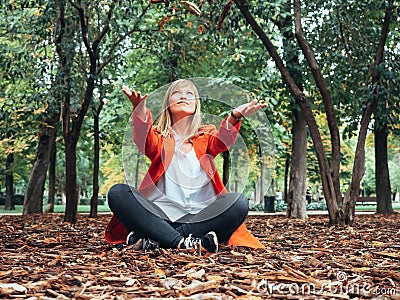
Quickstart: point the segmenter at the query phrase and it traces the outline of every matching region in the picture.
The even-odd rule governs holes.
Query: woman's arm
[[[151,159],[157,154],[159,141],[159,136],[155,134],[154,129],[152,126],[152,116],[150,110],[147,109],[146,104],[146,98],[148,97],[148,93],[141,97],[140,91],[136,92],[135,90],[132,90],[126,86],[122,86],[122,90],[131,102],[133,106],[132,120],[133,126],[133,140],[139,150]]]
[[[152,160],[157,154],[160,150],[162,144],[160,135],[157,131],[152,125],[153,121],[151,112],[147,108],[144,119],[140,117],[136,114],[136,110],[132,113],[133,135],[133,140],[139,150],[149,158]]]
[[[141,92],[140,91],[136,92],[135,90],[132,90],[126,86],[122,86],[122,90],[128,98],[132,104],[133,105],[133,109],[136,115],[143,120],[145,120],[146,116],[146,98],[148,97],[148,93],[143,96],[141,96]]]
[[[263,102],[259,102],[255,98],[253,101],[243,104],[232,110],[230,114],[221,122],[219,129],[212,133],[210,135],[208,146],[208,153],[215,156],[221,152],[228,150],[235,142],[240,129],[240,121],[242,117],[246,117],[250,116],[265,107],[267,105]]]
[[[235,125],[241,118],[250,116],[260,110],[266,106],[266,103],[263,101],[258,102],[258,101],[259,100],[255,99],[250,102],[243,104],[232,110],[227,120],[233,125]]]

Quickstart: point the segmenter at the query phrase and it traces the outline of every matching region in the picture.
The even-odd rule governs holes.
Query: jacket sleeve
[[[157,130],[153,127],[152,114],[148,108],[146,111],[146,116],[145,120],[141,119],[134,111],[132,115],[133,131],[133,140],[136,145],[141,152],[145,154],[148,158],[152,160],[157,153],[160,142],[160,135],[155,131]]]
[[[208,144],[208,153],[215,157],[217,155],[222,152],[229,150],[230,146],[232,146],[235,142],[239,133],[241,121],[238,122],[234,125],[228,122],[227,117],[220,123],[220,126],[218,130],[211,131]]]

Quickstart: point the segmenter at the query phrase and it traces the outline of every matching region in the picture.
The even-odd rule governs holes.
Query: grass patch
[[[8,213],[15,214],[22,214],[23,206],[21,205],[15,205],[15,210],[10,211],[6,210],[4,210],[4,205],[0,210],[0,214]],[[78,205],[78,213],[89,213],[90,211],[90,205]],[[65,205],[55,205],[54,212],[57,213],[64,213],[65,211]],[[98,212],[110,212],[108,205],[99,205],[98,208]],[[45,210],[47,205],[43,205],[43,213]]]
[[[23,206],[21,205],[15,205],[15,210],[10,211],[4,210],[4,206],[0,206],[0,214],[22,214]],[[365,211],[372,212],[376,211],[376,204],[372,204],[370,205],[356,205],[356,211]],[[325,203],[312,203],[307,206],[307,210],[327,210]],[[78,205],[78,213],[90,213],[90,205]],[[65,213],[65,205],[55,205],[54,212],[57,213]],[[98,212],[110,212],[108,205],[98,205]],[[286,211],[286,204],[282,204],[280,205],[275,205],[276,211]],[[392,202],[392,206],[395,211],[400,211],[400,203],[396,202]],[[260,204],[258,207],[251,208],[251,210],[256,211],[263,211],[263,205]],[[43,213],[45,210],[47,205],[43,205]]]

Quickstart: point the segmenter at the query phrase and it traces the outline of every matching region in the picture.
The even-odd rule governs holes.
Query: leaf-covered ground
[[[49,214],[32,216],[1,216],[0,257],[0,299],[121,299],[144,298],[215,299],[266,299],[400,299],[400,229],[399,216],[359,215],[353,227],[327,227],[327,216],[312,216],[307,220],[286,219],[282,216],[249,216],[247,223],[249,228],[267,247],[261,251],[242,248],[231,249],[224,245],[218,254],[198,256],[187,251],[170,250],[148,251],[136,251],[128,247],[120,249],[107,245],[103,238],[104,228],[111,215],[101,215],[95,220],[81,214],[77,224],[72,226],[62,222],[63,215]]]

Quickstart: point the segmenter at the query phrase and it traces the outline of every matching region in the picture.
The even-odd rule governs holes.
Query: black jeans
[[[174,222],[162,217],[162,212],[156,205],[145,199],[140,192],[126,184],[116,184],[108,191],[108,203],[111,210],[119,221],[126,227],[129,232],[133,231],[143,238],[149,238],[159,243],[160,247],[165,248],[176,248],[181,240],[191,234],[195,237],[200,237],[206,234],[210,231],[214,231],[217,235],[219,242],[226,243],[234,232],[245,220],[247,216],[249,203],[247,198],[238,193],[228,193],[222,194],[211,204],[197,214],[189,217],[185,215],[185,222]],[[210,212],[220,211],[221,213],[216,216],[209,219],[205,218]]]

